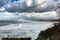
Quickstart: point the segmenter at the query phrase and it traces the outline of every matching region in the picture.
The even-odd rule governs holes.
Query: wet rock
[[[31,40],[31,38],[2,38],[2,40]]]
[[[37,40],[39,40],[39,38],[42,40],[48,40],[46,39],[53,40],[60,40],[60,23],[59,23],[56,25],[55,23],[54,27],[53,27],[41,32],[38,36]]]

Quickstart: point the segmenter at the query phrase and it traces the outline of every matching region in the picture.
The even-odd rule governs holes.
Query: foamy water
[[[33,13],[32,15],[31,13],[27,13],[24,15],[24,13],[17,14],[16,12],[15,14],[10,13],[10,14],[7,13],[6,14],[0,14],[1,15],[0,24],[2,24],[2,25],[0,25],[0,36],[2,38],[2,37],[7,37],[8,35],[9,37],[18,37],[19,38],[19,37],[31,37],[32,38],[32,40],[35,40],[37,38],[39,33],[42,31],[47,29],[53,27],[56,22],[46,22],[46,21],[39,21],[36,19],[37,21],[31,20],[31,17],[36,17],[37,18],[37,15],[41,15],[38,13],[37,14]],[[56,17],[58,19],[57,15],[55,15],[53,16],[52,12],[51,12],[51,16],[50,13],[48,15],[50,15],[52,18],[55,18]],[[45,18],[45,15],[47,15],[45,12],[45,15],[44,14],[41,14],[44,15]],[[43,18],[43,16],[41,16],[41,20]],[[46,16],[48,20],[49,17],[48,16]],[[1,20],[3,20],[2,23]],[[13,22],[11,22],[12,20]],[[3,18],[5,18],[3,19]],[[30,18],[30,20],[29,19]],[[56,13],[55,13],[56,14]],[[16,15],[17,14],[17,15]],[[39,16],[40,17],[40,16]],[[7,20],[6,20],[7,19]],[[5,21],[4,20],[5,20]],[[3,22],[4,21],[4,22]]]

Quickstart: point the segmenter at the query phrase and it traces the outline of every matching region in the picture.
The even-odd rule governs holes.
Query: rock
[[[31,38],[2,38],[2,40],[31,40]]]
[[[43,37],[42,38],[41,40],[44,40],[42,39],[46,40],[49,38],[49,40],[60,40],[60,23],[56,24],[58,25],[55,24],[55,26],[46,30],[41,32],[38,37],[37,40],[39,40],[39,38]],[[41,36],[42,37],[40,37],[40,36]]]

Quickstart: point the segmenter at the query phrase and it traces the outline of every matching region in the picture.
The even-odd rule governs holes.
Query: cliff
[[[44,40],[48,40],[46,39],[53,40],[60,40],[60,23],[56,24],[55,23],[54,27],[48,29],[44,31],[41,31],[41,32],[38,36],[37,40],[41,40],[39,39]]]

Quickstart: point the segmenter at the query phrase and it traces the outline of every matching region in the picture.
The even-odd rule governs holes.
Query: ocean
[[[23,14],[23,13],[6,13],[6,12],[0,13],[1,16],[0,17],[1,19],[0,19],[0,38],[7,37],[9,36],[9,37],[17,37],[17,38],[20,38],[20,37],[31,37],[32,38],[32,40],[35,40],[38,36],[41,31],[45,30],[54,26],[54,24],[59,22],[51,22],[51,21],[39,21],[39,20],[31,20],[31,17],[32,17],[31,15],[32,15],[32,13],[29,14],[29,13],[27,13],[25,14],[25,13]],[[53,16],[52,14],[52,17],[54,17],[55,16],[58,19],[58,17],[56,15]],[[48,19],[48,16],[47,16],[47,19]],[[44,15],[46,15],[44,14]],[[27,16],[29,16],[27,17]],[[6,14],[5,13],[6,13]],[[36,14],[35,14],[36,15]],[[49,14],[50,15],[50,14]],[[31,16],[31,17],[30,17]],[[30,18],[30,19],[29,19]]]

